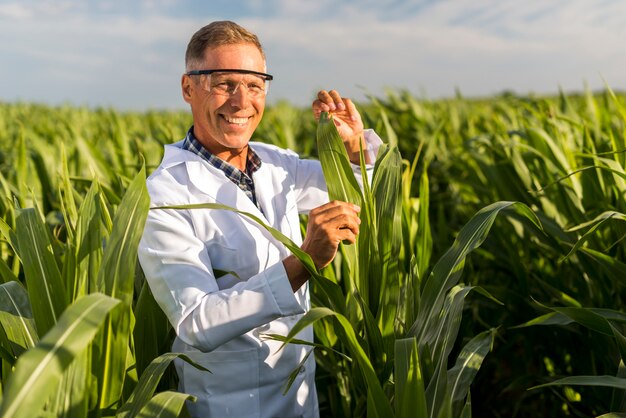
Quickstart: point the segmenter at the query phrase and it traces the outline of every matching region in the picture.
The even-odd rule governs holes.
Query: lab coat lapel
[[[274,194],[274,190],[272,186],[272,178],[268,164],[262,163],[259,169],[253,175],[255,189],[257,201],[262,209],[266,220],[269,225],[275,228],[278,228],[277,222],[276,206],[271,200],[275,198]]]

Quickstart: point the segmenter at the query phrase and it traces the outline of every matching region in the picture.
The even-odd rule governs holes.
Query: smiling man
[[[261,226],[236,212],[224,210],[158,210],[150,210],[139,249],[140,262],[155,298],[177,332],[172,351],[183,352],[211,372],[202,371],[182,361],[175,362],[181,391],[196,396],[196,402],[187,404],[193,417],[319,417],[315,383],[315,362],[306,345],[290,344],[279,351],[281,343],[263,338],[265,334],[286,334],[310,307],[307,272],[302,264]],[[153,206],[179,205],[210,202],[224,204],[255,215],[299,244],[321,269],[332,261],[342,240],[354,242],[359,230],[359,208],[345,202],[329,202],[319,161],[303,160],[291,151],[250,140],[263,115],[266,97],[272,77],[267,71],[264,52],[256,36],[233,22],[222,21],[209,24],[194,34],[187,47],[186,70],[181,82],[183,99],[191,106],[193,124],[183,141],[166,146],[162,162],[149,178],[147,184]],[[358,157],[361,146],[369,151],[365,159],[371,163],[381,141],[373,131],[364,131],[360,115],[351,101],[333,90],[319,92],[312,106],[316,119],[322,111],[330,111],[359,177]],[[287,394],[282,393],[290,374],[302,361],[304,365]],[[302,212],[310,214],[306,234],[302,239],[299,216]],[[302,340],[313,341],[313,332],[310,326],[297,337]]]

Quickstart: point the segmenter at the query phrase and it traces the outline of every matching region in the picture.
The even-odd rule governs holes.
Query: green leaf
[[[77,264],[74,276],[75,284],[72,289],[74,298],[84,295],[90,289],[95,289],[104,251],[102,244],[106,237],[106,229],[102,223],[102,213],[100,203],[101,194],[98,182],[94,181],[85,196],[80,208],[80,217],[78,218],[75,233],[75,247],[73,248]],[[68,278],[72,273],[66,272]]]
[[[584,326],[592,330],[609,336],[613,336],[613,332],[607,319],[590,309],[586,308],[560,307],[551,307],[550,309],[562,314]]]
[[[138,415],[141,418],[175,418],[179,417],[186,401],[189,400],[196,401],[194,396],[171,391],[167,391],[155,395],[142,409]]]
[[[569,253],[560,260],[561,262],[568,258],[582,246],[595,232],[599,228],[606,222],[613,220],[617,220],[626,221],[626,216],[622,213],[614,211],[605,211],[594,219],[569,229],[567,232],[575,231],[590,226],[592,227],[582,235],[569,252]]]
[[[507,209],[514,209],[516,213],[530,220],[537,228],[541,229],[541,223],[528,206],[518,202],[497,202],[478,211],[462,229],[452,245],[436,264],[425,284],[421,297],[418,316],[411,331],[418,335],[418,341],[420,340],[419,335],[427,329],[433,317],[437,315],[445,297],[446,292],[454,286],[459,280],[467,255],[480,246],[487,236],[495,219],[500,212]]]
[[[134,274],[135,270],[138,244],[141,238],[150,203],[145,183],[145,171],[143,167],[129,186],[115,214],[113,222],[113,230],[107,242],[98,278],[99,291],[128,303],[132,302]]]
[[[136,416],[142,416],[140,412],[144,410],[144,408],[150,404],[150,400],[154,393],[163,374],[173,360],[177,358],[180,358],[197,368],[209,372],[210,371],[194,362],[188,357],[181,353],[165,353],[152,361],[142,375],[128,401],[119,411],[120,414],[124,414],[125,417],[132,418]]]
[[[13,374],[7,383],[0,408],[0,415],[6,418],[11,417],[20,417],[29,418],[37,416],[51,394],[56,390],[56,386],[65,370],[72,362],[91,342],[107,315],[119,302],[105,295],[99,294],[92,294],[79,299],[67,308],[53,328],[31,349],[23,354],[18,360]]]
[[[609,387],[621,389],[626,389],[626,378],[620,378],[608,375],[600,375],[596,376],[570,376],[547,383],[528,388],[532,390],[552,386],[564,386],[573,385],[594,386]]]
[[[393,323],[397,306],[399,290],[399,256],[403,240],[401,188],[402,182],[402,159],[398,147],[390,147],[378,155],[373,176],[372,193],[376,209],[375,226],[370,228],[376,235],[371,237],[377,241],[375,246],[369,246],[375,250],[375,254],[359,254],[360,262],[366,264],[359,270],[364,272],[365,276],[362,280],[369,282],[369,308],[373,315],[382,319],[382,335],[393,335]]]
[[[104,293],[121,300],[123,304],[110,315],[104,328],[102,340],[98,342],[100,358],[95,360],[104,365],[96,370],[100,385],[100,407],[107,408],[118,403],[122,396],[127,370],[129,343],[131,332],[131,309],[133,298],[135,270],[137,262],[137,250],[149,208],[150,202],[146,187],[145,171],[143,167],[129,186],[115,214],[112,232],[107,242],[98,276],[98,289]]]
[[[142,325],[134,327],[133,334],[135,346],[141,348],[136,351],[136,365],[138,373],[141,376],[146,368],[152,360],[156,358],[162,353],[170,350],[172,339],[169,335],[172,328],[164,312],[158,305],[151,292],[147,282],[144,281],[135,307],[134,314],[137,322]]]
[[[361,371],[364,375],[367,386],[368,396],[368,405],[370,402],[375,408],[371,411],[368,410],[368,417],[371,412],[374,416],[385,417],[393,417],[394,413],[378,379],[370,361],[360,344],[353,327],[346,317],[325,307],[313,308],[302,317],[294,326],[288,334],[284,344],[290,343],[300,331],[322,318],[329,316],[334,316],[337,322],[336,331],[341,334],[341,339],[349,348],[353,360],[357,362]]]
[[[357,205],[362,207],[362,196],[360,188],[352,170],[346,149],[330,115],[326,112],[321,113],[317,130],[317,145],[321,163],[328,189],[329,196],[331,200],[339,200]]]
[[[26,291],[20,283],[13,281],[0,285],[0,323],[8,340],[11,344],[14,356],[17,357],[26,350],[34,346],[39,339],[36,331],[29,299]]]
[[[430,264],[430,260],[432,252],[432,238],[430,226],[429,215],[430,200],[429,197],[429,181],[425,168],[420,177],[419,208],[418,216],[417,245],[416,253],[418,272],[418,277],[423,278]]]
[[[14,281],[18,281],[18,279],[11,269],[7,264],[1,257],[0,259],[0,282],[6,283],[9,282]]]
[[[460,403],[468,396],[471,383],[478,372],[484,359],[490,350],[492,345],[496,330],[492,329],[483,332],[474,337],[464,346],[459,354],[454,367],[448,370],[448,383],[451,387],[452,402]]]
[[[326,112],[321,113],[317,130],[317,145],[319,157],[327,187],[330,201],[337,200],[354,204],[362,208],[361,219],[371,216],[367,211],[362,193],[353,171],[343,142],[330,115]],[[360,225],[361,232],[355,245],[343,245],[343,252],[350,274],[349,279],[355,284],[366,300],[369,299],[368,282],[364,281],[356,282],[360,277],[358,257],[361,236],[368,235],[368,224],[367,220]]]
[[[33,208],[18,210],[15,233],[17,241],[17,250],[23,266],[28,291],[38,332],[42,336],[56,323],[59,316],[68,304],[65,287],[54,255],[52,251],[52,243],[46,226],[37,211]]]
[[[91,354],[88,348],[77,356],[64,372],[60,381],[57,385],[56,392],[51,397],[45,407],[46,411],[57,417],[69,418],[74,417],[86,417],[89,409],[89,390],[91,377],[90,370],[90,364]]]
[[[413,336],[412,338],[398,339],[395,342],[394,368],[395,388],[395,400],[396,416],[400,418],[421,417],[428,417],[427,406],[424,383],[424,379],[421,371],[416,340]]]

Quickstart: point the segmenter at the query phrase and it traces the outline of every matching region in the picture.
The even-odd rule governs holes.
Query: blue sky
[[[334,88],[357,100],[364,100],[367,94],[382,96],[386,89],[407,89],[417,96],[431,99],[452,96],[457,89],[466,97],[486,96],[509,90],[522,94],[551,94],[561,88],[566,91],[581,91],[586,84],[593,89],[603,88],[605,82],[615,90],[626,90],[626,0],[439,0],[333,0],[250,0],[246,1],[224,0],[126,0],[0,0],[0,102],[31,101],[53,104],[67,103],[94,106],[112,106],[120,109],[187,108],[180,95],[179,80],[184,67],[183,58],[188,39],[197,29],[213,20],[234,20],[256,33],[262,41],[268,60],[268,71],[275,76],[268,101],[286,100],[297,105],[308,105],[319,88]]]

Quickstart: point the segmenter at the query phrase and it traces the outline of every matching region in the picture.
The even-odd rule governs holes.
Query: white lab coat
[[[176,331],[173,351],[185,353],[212,373],[201,371],[182,361],[176,361],[181,391],[196,396],[197,402],[187,404],[193,417],[255,417],[315,417],[319,415],[315,384],[315,362],[312,354],[289,391],[283,396],[285,381],[311,348],[303,345],[289,344],[279,351],[280,342],[264,339],[263,334],[286,334],[310,307],[308,283],[293,293],[281,261],[290,253],[263,228],[250,219],[231,211],[202,209],[180,210],[150,210],[139,247],[139,259],[153,294]],[[328,197],[319,161],[299,159],[295,153],[262,143],[250,143],[262,160],[261,168],[253,174],[257,200],[264,212],[259,211],[249,198],[220,171],[196,154],[182,149],[181,142],[166,146],[163,161],[147,181],[152,207],[166,205],[217,202],[254,214],[289,237],[298,245],[302,243],[299,215],[326,202]],[[366,140],[374,155],[381,141],[373,131],[366,131]],[[313,332],[310,326],[297,337],[309,341],[313,341]],[[214,270],[233,273],[216,278]]]

